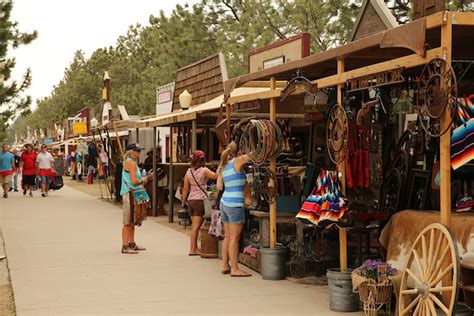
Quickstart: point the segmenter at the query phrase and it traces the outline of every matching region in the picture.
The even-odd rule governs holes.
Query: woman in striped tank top
[[[239,269],[238,263],[239,245],[240,238],[245,222],[244,197],[244,186],[246,183],[246,177],[243,171],[244,165],[250,161],[250,156],[246,154],[237,156],[237,144],[231,143],[226,150],[221,153],[221,165],[218,172],[224,184],[224,192],[221,199],[220,206],[221,217],[224,224],[225,237],[222,246],[222,274],[229,274],[233,277],[248,277],[252,275]]]

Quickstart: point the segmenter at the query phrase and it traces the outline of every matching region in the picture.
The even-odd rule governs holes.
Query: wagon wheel
[[[334,105],[329,114],[327,119],[326,134],[326,138],[327,150],[330,158],[333,163],[338,164],[342,162],[345,158],[345,154],[347,149],[348,141],[348,120],[346,112],[342,106],[338,104]]]
[[[425,228],[419,235],[414,243],[408,259],[407,264],[403,273],[399,297],[399,315],[436,315],[436,308],[440,309],[447,315],[452,315],[457,297],[457,292],[459,260],[455,239],[449,229],[445,226],[438,223],[434,223]]]

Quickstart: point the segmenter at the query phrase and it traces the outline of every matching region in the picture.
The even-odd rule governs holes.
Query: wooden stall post
[[[197,149],[197,126],[196,119],[195,119],[193,120],[192,121],[192,140],[191,138],[192,143],[191,146],[193,154]]]
[[[157,165],[157,159],[156,155],[157,151],[157,127],[153,127],[153,155],[152,166],[153,164],[152,170],[153,174],[152,189],[152,214],[153,216],[157,216],[157,179],[156,175]]]
[[[276,249],[277,233],[277,223],[276,196],[274,200],[270,205],[270,249]],[[275,123],[276,120],[276,98],[270,98],[270,120]],[[276,170],[276,159],[274,156],[270,161],[270,174],[275,176]],[[276,88],[276,81],[273,76],[270,81],[270,89],[273,90]],[[271,178],[269,184],[270,187],[275,187],[275,184],[273,178]]]
[[[226,107],[226,120],[227,118],[226,125],[226,133],[227,133],[226,137],[226,141],[227,145],[230,143],[231,125],[231,115],[230,104],[227,104]]]
[[[440,214],[441,217],[440,222],[450,228],[451,222],[451,164],[450,157],[451,133],[448,132],[440,137]],[[445,59],[447,64],[451,64],[452,44],[452,13],[446,11],[447,23],[442,26],[441,31],[441,44],[443,51],[443,58]],[[445,130],[450,122],[450,115],[449,111],[445,111],[442,123],[442,127],[441,130]]]
[[[340,259],[340,272],[347,272],[347,228],[339,227]],[[345,164],[345,160],[339,164],[339,169],[341,173],[341,190],[344,195],[346,194]],[[343,84],[338,82],[337,89],[337,102],[342,106],[342,92]],[[344,71],[344,59],[337,59],[337,73],[341,75]]]
[[[448,132],[440,137],[440,217],[440,222],[448,227],[451,227],[451,162],[450,158],[451,134],[452,133]],[[446,61],[447,64],[451,64],[452,52],[452,13],[446,12],[447,21],[441,28],[441,46],[443,50],[443,57]],[[441,130],[446,130],[450,121],[451,112],[445,110],[441,125]],[[452,276],[450,272],[442,281],[442,285],[445,286],[450,285]],[[449,303],[451,298],[448,292],[442,292],[442,300],[445,304]],[[447,259],[443,267],[448,266],[449,262]]]
[[[173,167],[173,128],[171,124],[170,127],[170,133],[169,152],[170,156],[169,167],[168,181],[169,189],[169,195],[168,216],[168,221],[169,223],[173,223],[174,219],[173,214],[174,216],[174,194],[173,189],[174,183],[173,178],[174,180]]]

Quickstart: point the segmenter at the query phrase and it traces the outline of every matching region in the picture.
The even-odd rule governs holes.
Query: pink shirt
[[[191,168],[188,169],[185,176],[186,176],[190,185],[190,190],[188,200],[203,200],[206,196],[203,191],[207,191],[207,185],[208,179],[205,175],[205,170],[208,168],[202,167],[195,170]]]

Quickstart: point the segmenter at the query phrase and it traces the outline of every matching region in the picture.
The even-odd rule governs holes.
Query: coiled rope
[[[251,157],[254,164],[260,165],[266,162],[270,159],[275,158],[281,153],[283,140],[281,129],[276,123],[269,120],[250,120],[243,131],[240,141],[240,149]]]

